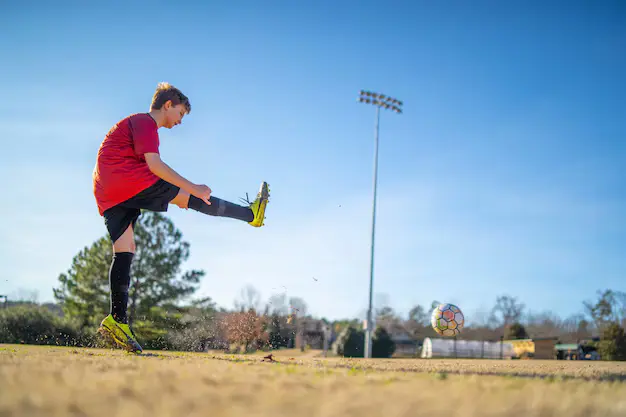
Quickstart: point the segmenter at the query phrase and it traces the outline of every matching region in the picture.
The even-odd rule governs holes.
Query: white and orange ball
[[[454,336],[459,334],[464,324],[464,316],[461,310],[456,305],[450,304],[439,304],[433,311],[431,317],[431,324],[435,332],[443,336]]]

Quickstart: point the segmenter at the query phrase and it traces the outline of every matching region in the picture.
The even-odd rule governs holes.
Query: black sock
[[[209,200],[212,205],[207,205],[204,201],[192,195],[190,195],[188,206],[190,208],[208,215],[232,218],[248,222],[250,222],[254,219],[254,215],[252,211],[249,207],[245,207],[211,196]]]
[[[134,254],[130,252],[116,252],[114,254],[109,273],[109,277],[111,293],[110,301],[111,313],[114,319],[118,322],[127,324],[127,309],[130,280],[130,270],[132,261]]]

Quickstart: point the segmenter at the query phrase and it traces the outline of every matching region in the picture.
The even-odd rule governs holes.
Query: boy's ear
[[[169,100],[164,103],[163,108],[165,110],[169,110],[172,106],[172,102],[173,101]]]

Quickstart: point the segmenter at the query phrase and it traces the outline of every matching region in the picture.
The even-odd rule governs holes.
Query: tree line
[[[243,287],[232,309],[218,308],[211,298],[193,298],[205,271],[197,270],[182,271],[181,266],[190,256],[190,246],[170,219],[159,213],[144,212],[136,226],[137,249],[131,271],[132,284],[129,295],[129,321],[146,348],[187,350],[226,349],[241,351],[294,347],[303,322],[311,318],[304,299],[275,293],[264,303],[258,291],[252,286]],[[108,274],[113,250],[106,235],[80,251],[74,257],[68,270],[60,275],[53,291],[56,303],[43,305],[32,302],[8,302],[0,312],[0,342],[94,346],[100,346],[94,333],[100,321],[109,312],[109,291]],[[595,300],[583,302],[581,313],[563,319],[550,312],[532,313],[515,297],[506,294],[498,296],[492,309],[478,317],[473,317],[472,326],[466,326],[458,339],[493,340],[522,338],[557,337],[561,343],[598,343],[604,358],[626,360],[626,293],[608,289],[597,292]],[[384,302],[375,309],[376,329],[373,349],[375,356],[389,357],[395,349],[393,338],[402,335],[419,342],[424,338],[436,336],[430,325],[430,312],[439,302],[434,299],[430,306],[415,305],[404,317]],[[321,318],[322,322],[331,329],[336,353],[346,356],[362,356],[363,336],[361,321],[355,318],[331,321]]]

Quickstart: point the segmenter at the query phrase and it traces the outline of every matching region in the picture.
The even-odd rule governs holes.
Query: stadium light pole
[[[364,352],[364,358],[372,358],[372,334],[373,330],[372,319],[372,303],[373,291],[375,234],[376,214],[377,187],[378,169],[379,132],[380,116],[380,108],[391,110],[401,115],[403,102],[387,95],[375,93],[369,91],[361,90],[358,102],[368,104],[374,105],[376,109],[375,141],[374,162],[373,187],[372,217],[370,259],[369,307],[368,305]]]

